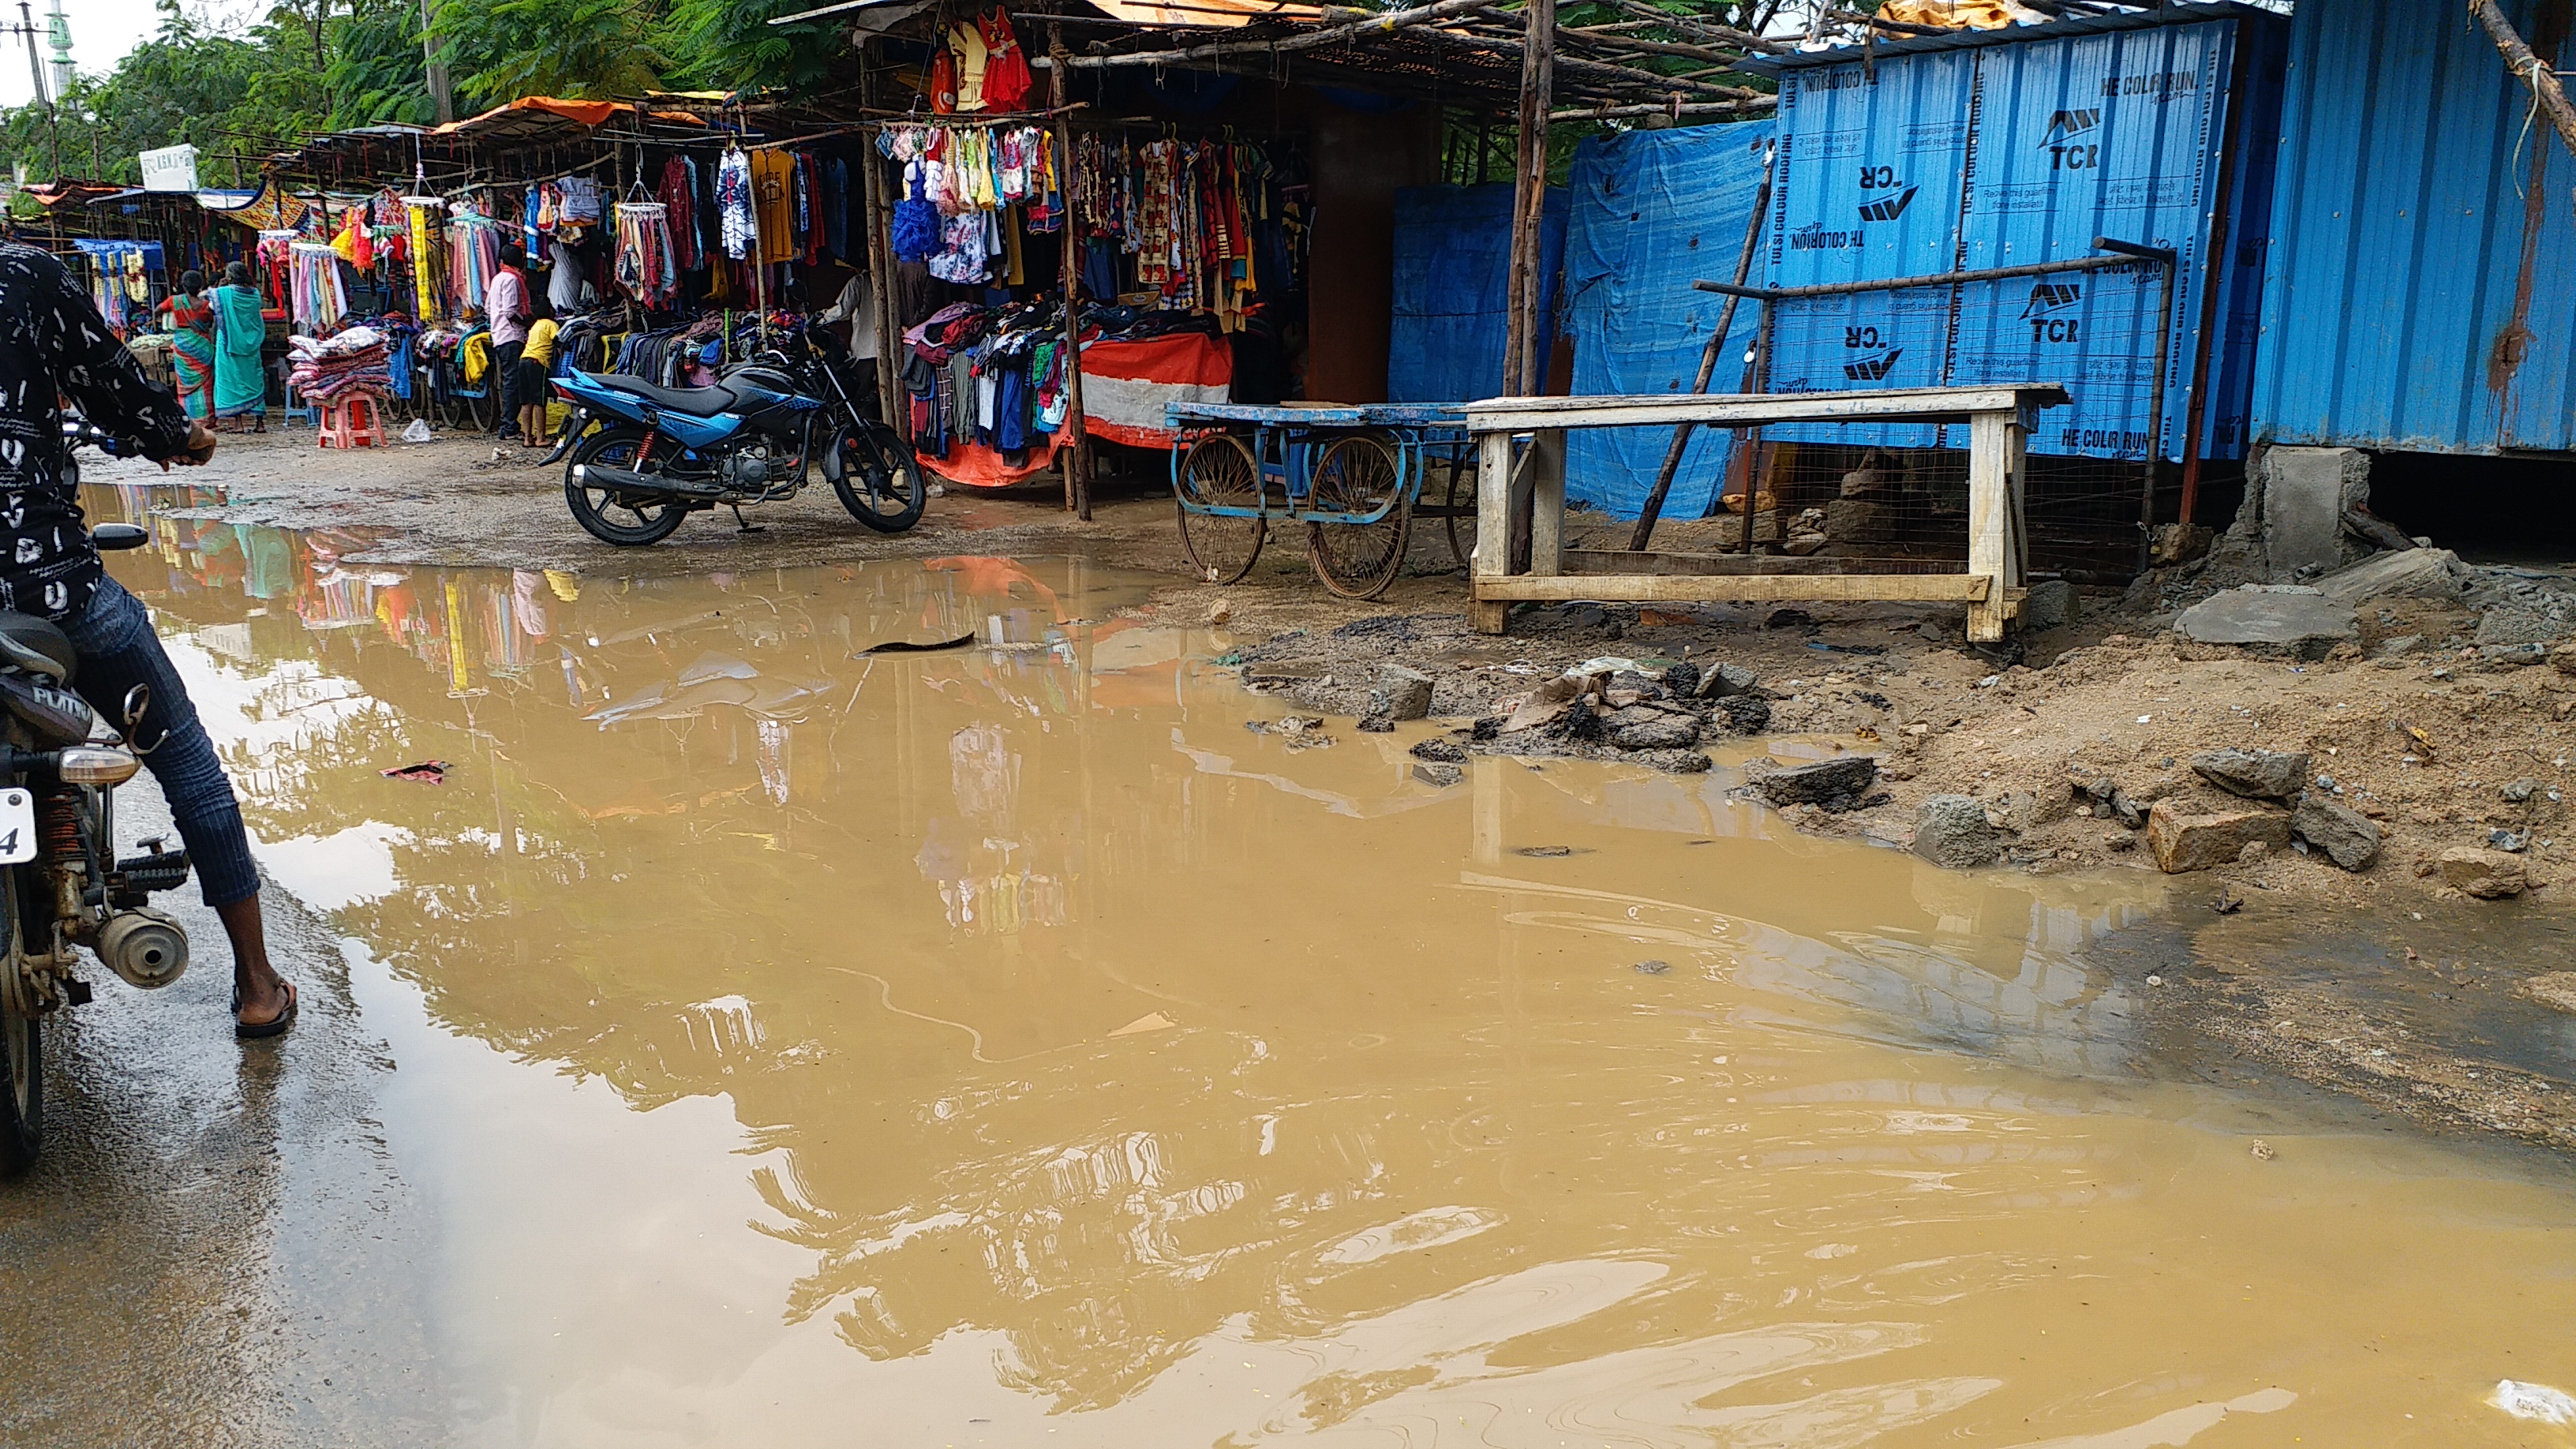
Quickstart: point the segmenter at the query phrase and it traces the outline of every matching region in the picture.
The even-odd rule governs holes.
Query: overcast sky
[[[95,76],[109,72],[130,49],[156,32],[161,18],[152,0],[61,0],[74,41],[74,60],[82,73]],[[0,105],[24,105],[31,97],[31,80],[23,36],[7,34],[5,51],[0,51]],[[248,0],[189,0],[189,9],[220,21],[244,21],[262,8]],[[19,22],[18,0],[0,0],[0,22],[14,26]],[[53,0],[27,0],[38,27],[42,27]],[[39,55],[50,60],[50,52],[39,37]]]

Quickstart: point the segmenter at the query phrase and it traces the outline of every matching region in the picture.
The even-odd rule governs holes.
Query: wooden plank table
[[[2028,383],[1831,393],[1497,398],[1466,405],[1466,428],[1479,449],[1478,519],[1470,614],[1479,632],[1502,634],[1509,604],[1518,601],[1716,602],[1762,600],[1899,600],[1968,603],[1971,640],[1998,641],[2021,595],[2027,549],[2022,506],[2025,444],[2038,409],[2068,404],[2063,386]],[[1698,572],[1686,556],[1640,553],[1633,573],[1569,572],[1563,542],[1565,433],[1580,428],[1695,424],[1718,427],[1851,422],[1966,424],[1970,428],[1968,569],[1963,573]],[[1529,573],[1510,572],[1510,519],[1524,496],[1532,503],[1532,555]],[[1514,468],[1515,437],[1531,436],[1525,467]],[[1604,566],[1596,554],[1584,561],[1587,570]]]

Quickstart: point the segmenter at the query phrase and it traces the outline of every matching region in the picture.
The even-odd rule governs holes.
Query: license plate
[[[0,791],[0,864],[18,864],[33,860],[38,853],[34,803],[29,791],[13,788]]]

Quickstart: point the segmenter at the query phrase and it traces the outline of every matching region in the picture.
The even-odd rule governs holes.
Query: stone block
[[[2382,840],[2379,825],[2328,795],[2309,790],[2300,796],[2290,821],[2293,833],[2327,855],[2339,867],[2353,871],[2364,871],[2375,861]]]
[[[2187,641],[2202,644],[2239,646],[2319,660],[2337,644],[2359,639],[2359,625],[2353,608],[2307,587],[2249,585],[2217,594],[2185,611],[2176,622],[2176,631]]]
[[[2486,899],[2500,899],[2520,894],[2529,887],[2525,864],[2518,856],[2502,851],[2473,847],[2452,847],[2443,850],[2438,858],[2438,872],[2444,883],[2471,896]]]
[[[1429,675],[1402,665],[1387,664],[1380,667],[1378,687],[1372,693],[1373,711],[1398,722],[1422,719],[1428,716],[1432,702],[1433,681]]]
[[[1912,853],[1948,869],[1962,869],[1992,864],[2007,846],[2010,837],[1991,823],[1983,805],[1969,795],[1932,795],[1918,806]]]
[[[1747,767],[1747,781],[1762,798],[1774,806],[1797,804],[1827,804],[1855,798],[1867,792],[1876,780],[1877,762],[1874,756],[1846,756],[1783,767],[1771,767],[1757,760]]]
[[[1836,498],[1825,504],[1825,535],[1836,543],[1883,543],[1893,541],[1897,534],[1898,511],[1890,505],[1859,498]]]
[[[2274,446],[2263,454],[2256,480],[2262,491],[2260,518],[2266,558],[2273,578],[2288,579],[2304,568],[2333,572],[2359,559],[2361,549],[2345,536],[2345,513],[2368,502],[2369,456],[2357,449]]]
[[[2045,580],[2030,586],[2020,614],[2020,624],[2026,631],[2037,632],[2063,627],[2077,620],[2079,607],[2073,586],[2062,580]]]
[[[2314,580],[2312,586],[2329,599],[2354,607],[2381,598],[2410,597],[2455,601],[2461,597],[2463,568],[2451,550],[2418,548],[2399,552],[2384,553]]]
[[[2537,610],[2521,608],[2493,608],[2482,615],[2471,642],[2479,646],[2500,646],[2551,645],[2576,632],[2569,624]]]
[[[2311,757],[2308,753],[2228,748],[2197,753],[2189,757],[2192,769],[2209,782],[2233,794],[2254,799],[2288,800],[2302,792],[2308,777]]]
[[[2145,836],[2160,869],[2167,873],[2181,873],[2233,863],[2243,854],[2248,844],[2260,843],[2268,849],[2287,848],[2291,837],[2291,816],[2280,812],[2252,810],[2193,815],[2184,813],[2171,801],[2159,801],[2149,813]]]

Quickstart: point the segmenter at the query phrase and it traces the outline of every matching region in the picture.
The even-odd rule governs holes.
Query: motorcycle
[[[186,850],[165,850],[161,838],[142,841],[145,854],[120,860],[115,856],[113,790],[138,772],[142,752],[131,742],[149,705],[148,686],[138,685],[123,699],[123,735],[104,734],[91,706],[72,690],[78,655],[59,627],[34,616],[0,611],[0,1087],[0,1174],[15,1173],[32,1162],[42,1137],[42,1026],[58,1012],[91,1001],[91,986],[78,975],[81,947],[134,987],[157,990],[179,979],[189,961],[189,945],[178,920],[147,905],[150,895],[184,885],[191,870]],[[131,524],[101,524],[90,533],[100,551],[130,550],[147,542],[147,531]]]
[[[796,331],[782,337],[782,348],[730,369],[710,388],[664,388],[630,376],[573,371],[552,385],[573,410],[565,488],[568,507],[585,530],[611,545],[647,546],[671,535],[690,513],[726,506],[745,530],[742,507],[792,498],[806,486],[817,462],[849,514],[869,529],[896,534],[918,523],[926,503],[927,486],[918,462],[893,429],[866,414],[846,362],[827,338]]]

